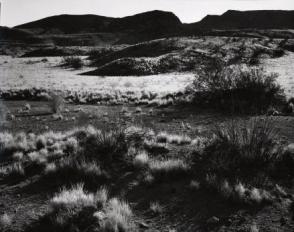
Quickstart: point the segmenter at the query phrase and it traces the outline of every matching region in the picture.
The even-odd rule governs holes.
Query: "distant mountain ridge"
[[[113,32],[138,32],[153,31],[155,30],[165,32],[171,32],[173,31],[182,25],[181,21],[174,14],[170,12],[158,11],[152,11],[121,18],[116,18],[94,15],[63,15],[53,16],[42,19],[28,23],[16,26],[15,28],[29,30],[34,32],[38,34],[48,34],[57,33],[72,34],[83,33],[87,32],[90,33]]]
[[[176,36],[197,35],[207,35],[214,30],[221,30],[264,29],[294,29],[294,11],[273,10],[251,11],[240,11],[230,10],[221,15],[208,15],[198,22],[189,24],[182,23],[178,17],[174,13],[170,12],[156,10],[120,18],[109,17],[94,15],[61,15],[53,16],[16,26],[12,30],[24,31],[59,46],[83,45],[118,44],[131,44],[160,38]]]
[[[294,29],[294,11],[272,10],[247,11],[238,11],[230,10],[219,16],[215,15],[209,15],[204,18],[199,22],[190,24],[190,26],[193,26],[194,28],[207,30],[212,29],[224,29],[222,30],[229,29]]]

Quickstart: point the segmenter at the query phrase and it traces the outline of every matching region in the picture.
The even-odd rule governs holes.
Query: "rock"
[[[30,111],[31,109],[31,105],[27,103],[28,104],[25,104],[24,108],[26,111]]]
[[[219,223],[220,219],[218,217],[214,216],[212,217],[207,220],[207,224],[215,224]]]
[[[11,121],[15,120],[15,116],[12,114],[8,114],[7,116],[7,120]]]
[[[140,222],[138,223],[140,228],[149,228],[149,225],[144,222]]]
[[[285,148],[287,152],[289,152],[293,154],[294,154],[294,143],[289,144],[286,148]]]
[[[63,116],[60,114],[55,114],[51,117],[55,120],[63,120]]]

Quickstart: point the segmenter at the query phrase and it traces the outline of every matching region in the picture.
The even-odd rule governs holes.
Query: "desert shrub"
[[[71,157],[60,160],[60,161],[56,163],[48,163],[45,169],[45,175],[46,179],[50,179],[59,184],[72,184],[84,181],[88,187],[97,186],[97,184],[105,183],[108,178],[108,176],[106,172],[102,170],[100,166],[96,162],[92,161],[79,160]]]
[[[58,232],[65,231],[75,231],[79,232],[86,231],[99,231],[103,232],[112,231],[122,231],[126,232],[131,231],[136,231],[136,230],[132,221],[132,211],[128,204],[116,198],[109,199],[108,192],[105,188],[102,188],[95,193],[86,192],[82,184],[78,184],[69,189],[64,188],[51,199],[50,204],[51,210],[40,222],[36,227],[30,228],[30,231],[54,231]]]
[[[124,232],[131,231],[136,231],[133,222],[131,221],[132,215],[132,211],[129,206],[126,202],[123,202],[116,198],[111,198],[107,203],[105,209],[105,220],[102,224],[102,231],[120,231]]]
[[[150,205],[150,210],[155,214],[161,214],[163,211],[163,207],[157,202],[151,202]]]
[[[237,182],[233,184],[230,183],[225,179],[218,178],[216,175],[207,175],[205,180],[202,186],[208,190],[213,191],[220,195],[223,198],[231,203],[244,204],[249,204],[255,206],[262,204],[271,203],[274,198],[267,190],[261,189],[253,187],[249,187],[243,184],[244,183]]]
[[[192,139],[189,136],[185,135],[181,135],[169,134],[165,132],[161,132],[156,135],[156,141],[159,143],[168,143],[178,145],[184,145],[191,144]]]
[[[22,163],[21,162],[17,162],[10,165],[1,171],[1,175],[5,177],[13,180],[17,180],[22,178],[25,177],[25,170]]]
[[[52,93],[51,96],[50,106],[52,110],[52,112],[56,114],[61,112],[63,108],[64,104],[64,100],[63,97],[57,94]]]
[[[135,167],[140,169],[141,168],[147,167],[149,162],[149,158],[148,154],[144,151],[143,151],[139,153],[134,157],[133,163]]]
[[[153,160],[149,162],[149,171],[152,176],[153,176],[155,181],[172,180],[170,179],[182,178],[182,177],[187,175],[188,173],[189,167],[183,160],[175,159],[169,159],[165,160]]]
[[[233,121],[222,126],[217,126],[214,131],[214,138],[205,148],[201,155],[196,155],[195,158],[196,170],[203,175],[206,175],[207,173],[214,174],[219,177],[223,177],[233,181],[239,178],[245,181],[251,181],[260,174],[266,174],[270,175],[274,168],[275,164],[279,161],[281,154],[281,146],[277,141],[278,137],[278,133],[273,125],[274,121],[267,119],[254,119],[249,121]]]
[[[197,105],[215,108],[226,112],[237,113],[264,113],[271,106],[276,107],[280,107],[285,101],[284,91],[276,81],[277,75],[275,74],[267,74],[260,69],[246,69],[243,67],[226,67],[219,63],[214,66],[214,67],[206,69],[196,78],[193,84],[194,96],[194,101]]]
[[[164,154],[169,152],[170,150],[167,144],[163,143],[160,143],[156,141],[152,140],[148,140],[146,139],[143,144],[144,149],[150,153],[153,154]]]
[[[285,50],[284,50],[280,48],[276,48],[278,49],[274,49],[272,52],[272,58],[277,58],[281,57],[285,55]]]
[[[268,54],[269,53],[267,49],[260,47],[256,47],[253,51],[250,58],[249,57],[248,64],[251,66],[258,66],[260,63],[260,56],[264,54]]]
[[[6,232],[4,231],[9,231],[10,226],[11,228],[12,222],[12,217],[6,213],[5,213],[1,215],[0,218],[0,230]]]
[[[105,164],[112,164],[116,162],[126,162],[126,155],[128,148],[127,140],[126,135],[123,130],[119,129],[114,129],[111,131],[103,130],[98,132],[98,133],[87,136],[82,142],[83,153],[86,158],[97,160]]]
[[[83,62],[81,58],[77,56],[66,56],[62,58],[61,64],[62,66],[71,68],[75,69],[79,69],[82,68],[83,64]]]
[[[8,110],[6,106],[4,105],[2,101],[0,101],[0,125],[1,125],[6,122]]]

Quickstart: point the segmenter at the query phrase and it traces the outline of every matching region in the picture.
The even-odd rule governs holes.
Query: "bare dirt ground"
[[[137,185],[135,173],[130,172],[122,176],[112,184],[117,190],[116,194],[127,200],[133,208],[135,213],[137,222],[143,225],[140,231],[221,231],[253,231],[256,225],[260,231],[293,231],[294,223],[288,210],[290,202],[288,198],[284,198],[273,204],[262,208],[248,207],[243,207],[225,202],[214,194],[200,191],[195,192],[189,188],[189,180],[177,181],[170,183],[159,183],[151,187]],[[0,131],[18,132],[23,131],[27,133],[32,132],[38,134],[49,130],[64,131],[90,124],[99,128],[104,127],[135,125],[152,128],[156,131],[165,131],[176,134],[186,134],[192,137],[209,134],[215,125],[232,119],[232,116],[225,116],[215,112],[195,109],[188,107],[176,107],[158,108],[142,107],[142,113],[136,113],[136,107],[132,106],[127,107],[128,111],[127,116],[121,113],[122,106],[67,105],[62,113],[64,120],[58,120],[54,119],[46,102],[8,101],[4,104],[16,117],[15,121],[6,123]],[[1,212],[6,212],[13,216],[13,231],[22,231],[27,226],[34,222],[48,211],[47,203],[52,196],[52,187],[50,183],[40,184],[37,176],[18,182],[0,182],[1,186],[0,199]],[[275,117],[276,124],[285,140],[289,142],[294,142],[294,117]],[[166,157],[177,158],[182,157],[190,152],[192,148],[188,145],[179,147],[173,145]],[[150,202],[159,202],[163,207],[164,211],[159,215],[152,213],[149,206]],[[28,102],[32,107],[31,114],[25,115],[16,113]],[[214,226],[207,225],[207,219],[215,216],[221,220]],[[287,190],[289,194],[294,192],[290,186]],[[151,108],[153,112],[149,113]]]

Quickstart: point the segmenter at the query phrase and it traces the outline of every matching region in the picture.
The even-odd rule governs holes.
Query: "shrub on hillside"
[[[194,98],[194,102],[199,105],[216,108],[223,111],[234,113],[265,113],[269,107],[280,107],[285,101],[284,91],[276,81],[277,75],[273,74],[267,74],[260,69],[245,69],[245,67],[236,66],[232,67],[227,67],[220,63],[216,63],[215,66],[206,69],[197,76],[193,84]]]
[[[83,60],[79,57],[75,56],[66,56],[62,58],[61,64],[62,66],[75,69],[79,69],[82,68],[83,64]]]

